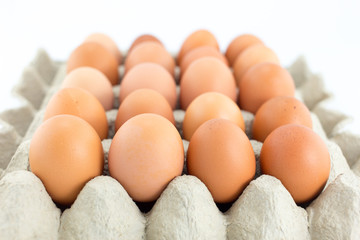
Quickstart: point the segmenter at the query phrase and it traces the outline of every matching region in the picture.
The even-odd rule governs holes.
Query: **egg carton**
[[[303,57],[298,58],[288,69],[294,79],[296,87],[296,97],[304,102],[311,111],[314,131],[318,133],[327,144],[331,158],[331,169],[329,179],[322,193],[308,205],[298,206],[278,179],[260,173],[259,158],[262,143],[255,140],[251,140],[257,163],[256,175],[237,200],[227,206],[217,205],[206,187],[198,178],[186,174],[186,167],[183,175],[172,180],[156,202],[148,205],[134,202],[120,184],[108,174],[107,157],[112,139],[102,140],[105,156],[104,174],[93,179],[86,184],[71,207],[66,209],[56,205],[46,191],[42,183],[29,169],[28,154],[31,137],[42,121],[47,102],[58,89],[66,73],[66,63],[52,61],[44,50],[40,50],[30,65],[25,68],[22,76],[14,91],[21,103],[18,107],[0,113],[0,239],[187,239],[360,239],[360,135],[354,134],[349,126],[352,119],[333,107],[334,96],[327,91],[321,76],[310,72]],[[114,135],[114,124],[119,104],[117,99],[112,110],[107,111],[110,138]],[[246,134],[251,139],[251,127],[254,116],[250,112],[242,111],[246,126]],[[176,108],[174,115],[177,127],[180,133],[185,111]],[[115,96],[118,97],[120,85],[113,87]],[[183,140],[185,152],[189,142]],[[124,70],[121,65],[119,71],[122,77]]]

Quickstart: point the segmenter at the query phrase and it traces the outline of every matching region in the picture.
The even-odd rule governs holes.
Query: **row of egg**
[[[264,142],[261,158],[262,172],[279,178],[297,203],[309,201],[317,195],[324,186],[330,171],[329,155],[322,140],[308,128],[297,125],[285,125],[291,123],[301,124],[311,128],[310,113],[304,104],[294,98],[294,83],[289,73],[279,65],[276,55],[253,35],[240,35],[230,44],[225,56],[221,54],[215,37],[207,31],[201,30],[190,35],[184,42],[179,52],[177,60],[181,69],[180,88],[180,105],[186,110],[183,125],[184,138],[190,141],[187,157],[187,169],[189,174],[197,176],[208,188],[216,202],[231,202],[237,198],[255,175],[255,157],[249,140],[244,132],[244,123],[240,109],[236,103],[238,86],[240,107],[255,114],[253,129],[254,138]],[[121,53],[110,38],[102,34],[93,34],[70,55],[67,66],[68,74],[63,83],[63,88],[50,101],[45,112],[45,122],[34,135],[31,145],[29,159],[31,169],[42,181],[55,202],[67,205],[72,203],[84,184],[90,179],[101,174],[103,166],[103,153],[100,140],[107,138],[107,124],[105,111],[112,108],[114,99],[111,86],[118,83],[118,66],[122,61]],[[150,35],[144,35],[135,40],[125,60],[125,75],[122,80],[119,97],[120,105],[116,121],[116,131],[109,153],[109,173],[122,184],[135,201],[155,201],[168,183],[182,172],[184,160],[184,151],[181,138],[174,125],[173,111],[177,102],[174,75],[175,62],[158,39]],[[94,136],[94,128],[100,139]],[[81,118],[65,115],[60,114],[71,114]],[[233,74],[228,66],[233,66]]]

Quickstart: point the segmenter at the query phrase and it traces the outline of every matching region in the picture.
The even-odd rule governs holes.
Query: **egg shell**
[[[129,53],[125,61],[125,73],[132,69],[136,65],[141,63],[148,62],[156,63],[162,66],[174,77],[175,61],[169,52],[165,49],[163,45],[157,42],[151,41],[147,41],[139,44],[135,47]]]
[[[222,93],[228,96],[235,102],[237,95],[237,91],[236,87],[235,80],[229,68],[221,61],[216,58],[212,57],[204,57],[195,61],[189,66],[187,70],[184,74],[181,79],[180,86],[180,104],[182,109],[186,109],[189,105],[195,98],[203,93],[212,91]]]
[[[183,122],[183,131],[184,139],[189,140],[198,127],[202,124],[208,120],[216,118],[220,118],[227,119],[233,122],[238,126],[245,132],[245,124],[242,115],[241,111],[234,101],[233,102],[230,98],[223,94],[215,92],[209,92],[202,94],[193,100],[187,109],[185,115]]]
[[[256,113],[253,124],[252,133],[253,138],[259,141],[263,142],[270,133],[278,127],[288,124],[292,123],[299,124],[312,128],[312,120],[310,112],[306,106],[302,102],[298,100],[293,97],[280,96],[278,97],[272,98],[267,101],[263,104],[261,106]]]
[[[253,66],[259,63],[268,62],[277,64],[281,64],[276,54],[273,50],[262,44],[254,44],[246,49],[236,57],[236,59],[232,66],[233,68],[233,72],[238,86],[239,86],[245,73]]]
[[[305,203],[313,199],[320,194],[324,187],[329,176],[330,170],[330,155],[326,145],[322,139],[308,127],[296,124],[287,124],[276,129],[267,137],[261,149],[260,158],[261,171],[265,174],[273,176],[279,179],[292,196],[296,203]]]
[[[50,196],[52,197],[53,201],[64,205],[68,205],[72,204],[83,187],[89,180],[101,174],[103,169],[104,159],[104,154],[100,139],[96,131],[83,119],[70,115],[59,115],[51,118],[44,122],[37,130],[34,134],[30,144],[29,157],[29,162],[31,170],[41,180]]]
[[[180,66],[181,73],[183,74],[191,63],[198,59],[202,57],[213,57],[217,58],[223,62],[227,65],[229,65],[227,60],[223,54],[217,49],[213,47],[209,46],[203,46],[194,49],[189,52],[183,59]]]
[[[83,90],[79,88],[62,88],[52,97],[47,105],[44,115],[44,121],[56,115],[64,114],[68,114],[76,116],[81,118],[88,122],[96,131],[101,139],[105,139],[108,135],[108,124],[106,114],[104,109],[100,102],[91,94],[87,91]]]
[[[341,184],[336,188],[331,188],[328,192],[332,194],[325,194],[324,190],[320,197],[334,205],[324,205],[321,209],[317,203],[313,208],[321,214],[327,214],[322,217],[320,228],[322,229],[317,236],[312,232],[312,238],[324,238],[324,234],[331,237],[335,236],[334,232],[338,232],[340,236],[346,239],[351,239],[352,230],[356,227],[358,218],[352,208],[347,212],[339,211],[338,207],[349,206],[359,206],[352,203],[359,197],[352,194],[342,196],[346,198],[349,196],[355,197],[349,203],[338,199],[336,194],[341,194],[345,185]],[[28,67],[36,74],[28,74],[21,76],[17,84],[25,88],[29,89],[29,93],[37,95],[41,91],[32,83],[31,76],[35,76],[47,86],[46,91],[46,96],[52,95],[54,93],[53,89],[57,89],[64,78],[66,66],[63,62],[54,61],[48,57],[45,51],[40,49],[35,58]],[[27,111],[34,106],[32,100],[24,96],[28,104],[13,108],[8,111],[0,113],[2,119],[11,125],[11,129],[7,132],[2,132],[3,128],[0,126],[0,152],[3,154],[11,154],[6,147],[9,142],[9,134],[14,134],[21,129],[27,131],[25,139],[29,139],[33,134],[32,129],[27,129],[29,121],[32,122],[30,126],[35,127],[39,119],[33,118],[39,115],[44,109],[40,110],[37,114],[33,114],[27,115],[27,112],[31,112],[35,110]],[[19,211],[23,219],[17,218],[13,220],[5,219],[4,224],[0,224],[4,231],[0,231],[6,235],[13,226],[21,226],[14,228],[18,230],[12,236],[18,237],[20,232],[25,232],[31,224],[34,217],[28,208]],[[326,112],[321,115],[315,111],[317,116],[321,117],[321,123],[327,126],[328,134],[329,138],[331,138],[332,127],[338,128],[343,128],[342,124],[338,124],[336,119],[330,119],[336,114],[348,118],[337,105],[330,105],[326,108]],[[28,163],[28,156],[22,143],[17,151],[17,157],[12,158],[9,166],[5,171],[6,165],[3,172],[0,168],[0,178],[3,178],[9,174],[8,170],[13,171],[23,166],[26,171]],[[314,85],[308,83],[317,79],[307,78],[300,68],[296,65],[296,69],[291,70],[292,75],[298,73],[298,80],[300,80],[300,84],[307,83],[312,86],[312,93],[319,93],[324,92],[323,85],[316,84]],[[349,154],[353,151],[354,158],[359,149],[357,143],[353,143],[353,138],[349,138],[346,134],[341,138],[342,148],[347,146],[347,143],[352,143],[350,148],[346,150]],[[263,234],[260,232],[272,223],[271,214],[266,214],[266,218],[261,226],[265,228],[252,228],[255,221],[259,218],[253,219],[254,221],[247,222],[248,226],[255,230],[254,234]],[[39,199],[36,201],[43,201],[44,197],[36,193],[36,191],[32,191],[32,195],[29,197],[22,192],[15,192],[21,201],[25,203],[27,198]],[[290,224],[294,224],[296,220],[287,221],[282,214],[275,213],[279,218],[282,224],[277,230],[283,232],[287,225],[284,221],[286,221]],[[231,219],[227,217],[228,213],[226,213],[226,225],[231,226],[238,223],[239,217]],[[314,98],[312,102],[313,106],[319,106],[324,102],[324,98]],[[198,213],[194,215],[198,219],[203,219],[209,211],[205,210],[203,214]],[[159,217],[161,222],[167,212],[163,210],[155,217]],[[298,239],[303,239],[300,234],[293,233],[292,237]],[[39,207],[36,205],[32,205],[34,211],[39,212]],[[259,199],[268,197],[263,194],[258,194]],[[299,57],[296,62],[300,61],[305,62],[304,57]],[[16,182],[13,187],[17,188],[23,186]],[[124,229],[126,226],[119,222],[118,227]],[[274,209],[275,202],[270,202],[270,208]],[[184,230],[177,228],[180,237]],[[248,236],[243,227],[239,231]],[[164,229],[164,227],[155,225],[154,228],[160,229]],[[50,238],[56,239],[57,235],[54,233]],[[71,223],[82,225],[82,221]],[[119,84],[114,89],[117,94]],[[336,134],[342,135],[344,134],[336,130]],[[319,78],[320,81],[324,81],[326,84],[326,79]],[[192,224],[189,231],[193,232],[193,226]],[[47,102],[48,97],[45,96],[44,103]],[[5,201],[10,197],[5,194]],[[331,167],[338,169],[337,164]],[[21,219],[25,221],[17,225]],[[231,236],[239,237],[239,233]],[[29,116],[26,120],[20,119]],[[206,222],[201,223],[208,227]],[[11,206],[21,207],[16,204]],[[334,218],[332,214],[338,214]],[[304,223],[306,228],[308,227],[308,224]],[[113,233],[117,229],[111,229]],[[228,238],[232,238],[227,232]],[[310,90],[310,88],[305,88],[304,90]],[[310,76],[315,75],[310,72]],[[353,164],[352,170],[355,171]],[[27,164],[22,166],[23,162]],[[348,182],[354,182],[352,179]],[[107,194],[113,194],[111,191]],[[23,95],[20,94],[21,100]],[[47,104],[43,104],[42,108]],[[258,208],[254,208],[255,212]],[[133,215],[130,219],[134,219]],[[358,166],[359,161],[356,161]],[[282,211],[287,211],[282,208]],[[25,143],[29,142],[25,140]],[[10,190],[14,190],[12,187]],[[4,202],[0,200],[0,203]],[[245,114],[243,113],[245,119]],[[255,216],[260,216],[256,214]]]
[[[170,181],[175,177],[181,175],[183,169],[184,159],[184,151],[181,137],[173,124],[165,118],[159,115],[150,113],[144,113],[134,117],[125,122],[122,126],[116,133],[111,144],[108,157],[110,175],[119,181],[129,194],[135,201],[146,202],[150,202],[157,199]]]
[[[135,116],[144,113],[153,113],[158,114],[168,119],[171,123],[175,124],[174,116],[171,107],[168,102],[161,94],[154,90],[150,89],[138,89],[129,94],[124,100],[120,106],[117,115],[115,123],[115,130],[117,131],[126,121]]]
[[[114,55],[118,62],[118,64],[119,66],[122,62],[123,57],[116,43],[112,38],[107,35],[103,33],[94,33],[90,35],[83,41],[86,42],[96,42],[104,46],[109,51]]]
[[[157,91],[165,97],[173,109],[175,108],[177,99],[176,89],[176,85],[175,81],[171,75],[160,65],[155,63],[146,62],[137,65],[130,70],[124,77],[121,83],[120,91],[119,96],[120,104],[132,91],[143,88],[148,88]]]
[[[103,73],[96,69],[91,67],[79,67],[70,72],[65,78],[62,84],[62,88],[71,87],[77,87],[88,91],[96,97],[101,103],[105,110],[111,110],[114,104],[114,96],[111,83]]]
[[[236,38],[232,40],[227,49],[225,55],[229,62],[229,63],[231,67],[234,63],[238,55],[240,54],[246,49],[251,46],[255,44],[263,44],[263,42],[257,37],[251,34],[243,34],[236,37]]]
[[[289,96],[293,97],[295,94],[295,87],[294,82],[291,76],[287,70],[278,65],[273,63],[266,63],[261,63],[254,66],[245,74],[239,86],[239,105],[241,109],[251,112],[255,114],[262,104],[268,100],[274,97],[281,96]]]
[[[156,37],[150,34],[144,34],[142,35],[141,35],[134,40],[128,51],[128,54],[138,45],[144,42],[155,42],[160,44],[163,45],[161,41]]]
[[[219,50],[219,45],[215,37],[212,33],[207,30],[202,29],[193,32],[185,39],[178,54],[177,59],[178,65],[181,65],[183,57],[192,50],[198,47],[205,46],[209,46],[213,47],[218,50]]]
[[[187,153],[187,169],[189,174],[198,177],[207,187],[211,193],[215,202],[221,203],[225,203],[233,201],[239,196],[255,175],[256,164],[254,152],[250,142],[242,129],[229,120],[219,119],[212,119],[207,121],[198,128],[193,135],[190,141]]]
[[[116,85],[119,81],[118,65],[118,61],[113,54],[109,51],[101,44],[94,42],[84,42],[74,50],[69,57],[67,63],[67,74],[76,68],[85,66],[92,67],[97,69],[104,73],[107,77],[112,85]]]

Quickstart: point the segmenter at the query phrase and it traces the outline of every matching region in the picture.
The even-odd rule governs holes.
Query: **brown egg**
[[[128,55],[125,61],[125,71],[127,72],[136,65],[141,63],[148,62],[156,63],[162,66],[174,77],[175,62],[173,58],[169,52],[160,44],[156,42],[152,41],[148,41],[137,45]]]
[[[76,116],[81,118],[88,122],[96,131],[101,139],[107,138],[108,134],[108,124],[106,114],[104,109],[99,101],[91,94],[87,91],[83,90],[79,88],[64,88],[60,90],[52,97],[47,105],[44,115],[44,121],[56,115],[67,114]]]
[[[68,74],[66,76],[62,84],[62,88],[70,87],[74,87],[81,88],[88,91],[96,97],[101,103],[105,110],[109,110],[112,109],[114,102],[114,95],[112,90],[112,86],[110,82],[104,74],[98,70],[94,68],[88,67],[80,67],[75,69]]]
[[[206,30],[197,30],[189,35],[185,40],[182,45],[177,57],[178,64],[181,65],[182,59],[184,56],[192,50],[198,47],[205,46],[209,46],[213,47],[218,50],[219,50],[219,45],[214,35],[210,32]]]
[[[165,68],[155,63],[141,63],[132,68],[124,77],[122,81],[120,89],[119,98],[120,102],[124,101],[125,97],[135,90],[143,88],[148,88],[157,91],[165,97],[173,109],[175,108],[177,99],[176,88],[175,80],[174,79]]]
[[[102,174],[104,162],[104,154],[100,138],[96,132],[87,122],[80,118],[70,115],[59,115],[51,118],[41,124],[34,134],[31,140],[29,152],[29,162],[31,170],[42,182],[54,202],[64,205],[71,205],[75,200],[77,196],[86,183],[93,178]]]
[[[275,129],[266,139],[262,147],[260,157],[261,170],[263,174],[271,175],[279,179],[292,196],[296,203],[301,204],[311,200],[320,194],[326,183],[330,172],[330,156],[326,145],[320,137],[309,128],[301,125],[293,124],[288,124]]]
[[[251,112],[255,114],[262,104],[268,100],[274,97],[281,96],[294,96],[295,92],[295,87],[294,82],[291,76],[287,70],[276,64],[272,63],[261,63],[252,67],[244,76],[239,86],[239,105],[241,109]]]
[[[245,49],[242,53],[237,56],[235,61],[232,66],[233,68],[234,75],[238,85],[239,85],[242,78],[246,72],[248,70],[253,66],[259,63],[267,62],[279,64],[279,60],[277,56],[271,49],[267,47],[262,44],[255,44]]]
[[[110,175],[118,180],[128,193],[135,201],[146,202],[150,202],[156,200],[171,180],[182,173],[184,161],[184,151],[181,137],[173,124],[165,118],[159,115],[150,113],[145,113],[136,116],[126,121],[116,133],[110,147],[109,154],[109,167]]]
[[[261,106],[256,113],[253,124],[252,131],[253,138],[259,141],[263,142],[270,133],[277,128],[283,125],[290,124],[298,124],[306,126],[312,129],[312,120],[310,112],[305,104],[293,97],[280,96],[281,97],[272,98],[261,105]]]
[[[200,58],[205,57],[213,57],[217,58],[223,62],[227,65],[228,65],[228,62],[224,55],[215,48],[210,46],[201,46],[203,47],[199,47],[192,50],[186,54],[183,59],[180,66],[181,73],[183,74],[191,63]]]
[[[153,113],[158,114],[168,119],[171,123],[175,124],[175,122],[172,109],[168,102],[161,94],[154,90],[150,89],[138,89],[129,94],[120,105],[115,123],[115,127],[116,131],[129,119],[137,115],[144,113]]]
[[[118,61],[111,52],[107,50],[104,46],[98,43],[94,42],[85,42],[75,49],[71,54],[68,60],[67,65],[67,74],[76,68],[85,66],[92,67],[97,69],[104,73],[107,77],[112,85],[116,85],[119,81],[118,65]]]
[[[255,174],[255,158],[252,146],[244,131],[232,122],[228,120],[219,118],[210,120],[201,125],[195,132],[190,141],[187,154],[187,169],[190,175],[198,177],[207,187],[211,193],[215,201],[219,203],[225,203],[233,201],[238,197],[253,178]]]
[[[143,34],[145,35],[142,35],[136,38],[132,44],[129,50],[128,49],[128,53],[130,53],[134,47],[144,42],[150,41],[151,42],[156,42],[162,45],[163,45],[161,41],[159,39],[152,35],[148,34]]]
[[[230,69],[221,61],[216,58],[212,57],[204,57],[195,61],[189,66],[184,74],[181,79],[180,86],[180,102],[182,109],[186,109],[193,99],[205,92],[209,92],[213,91],[225,94],[229,97],[234,101],[236,101],[236,85],[235,80],[232,74]]]
[[[106,48],[114,55],[117,60],[119,65],[122,63],[122,54],[119,49],[117,45],[112,38],[111,39],[108,35],[101,33],[93,33],[86,38],[84,42],[96,42],[103,45]]]
[[[208,120],[216,118],[221,118],[226,119],[231,121],[241,128],[244,132],[245,126],[241,111],[234,101],[227,96],[223,94],[215,92],[208,92],[203,94],[202,94],[195,98],[188,107],[185,113],[183,124],[183,135],[185,140],[190,140],[193,134],[199,126]]]
[[[238,36],[234,39],[232,41],[229,45],[226,51],[226,57],[228,60],[231,66],[234,64],[236,57],[240,54],[247,48],[255,44],[263,44],[263,42],[257,37],[253,35],[249,34],[244,34],[239,36]]]

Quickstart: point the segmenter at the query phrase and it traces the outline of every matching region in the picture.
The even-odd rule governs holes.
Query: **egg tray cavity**
[[[258,162],[262,143],[252,140],[251,141],[257,161],[256,177],[227,211],[221,212],[203,183],[195,177],[184,174],[172,180],[149,212],[143,213],[116,180],[108,176],[107,155],[112,139],[106,139],[102,141],[105,154],[105,166],[103,176],[96,177],[86,184],[71,207],[62,212],[53,202],[39,179],[29,171],[28,154],[31,137],[42,121],[45,107],[52,95],[58,90],[66,72],[66,63],[52,61],[44,50],[40,50],[30,65],[24,69],[22,76],[14,91],[21,103],[18,107],[0,113],[0,239],[197,239],[360,239],[360,136],[346,128],[351,119],[332,106],[333,96],[326,90],[322,78],[310,72],[303,57],[296,60],[288,69],[295,81],[297,98],[303,101],[311,111],[314,130],[326,141],[331,157],[331,170],[329,179],[324,190],[309,206],[298,207],[280,181],[271,176],[261,175]],[[114,123],[119,103],[115,100],[114,109],[107,111],[110,138],[114,135]],[[246,134],[251,138],[251,127],[254,116],[248,112],[242,111],[246,126]],[[184,110],[176,109],[173,114],[180,134]],[[112,87],[117,100],[120,85]],[[123,76],[123,66],[119,66],[119,73]],[[189,142],[183,140],[185,151]]]

